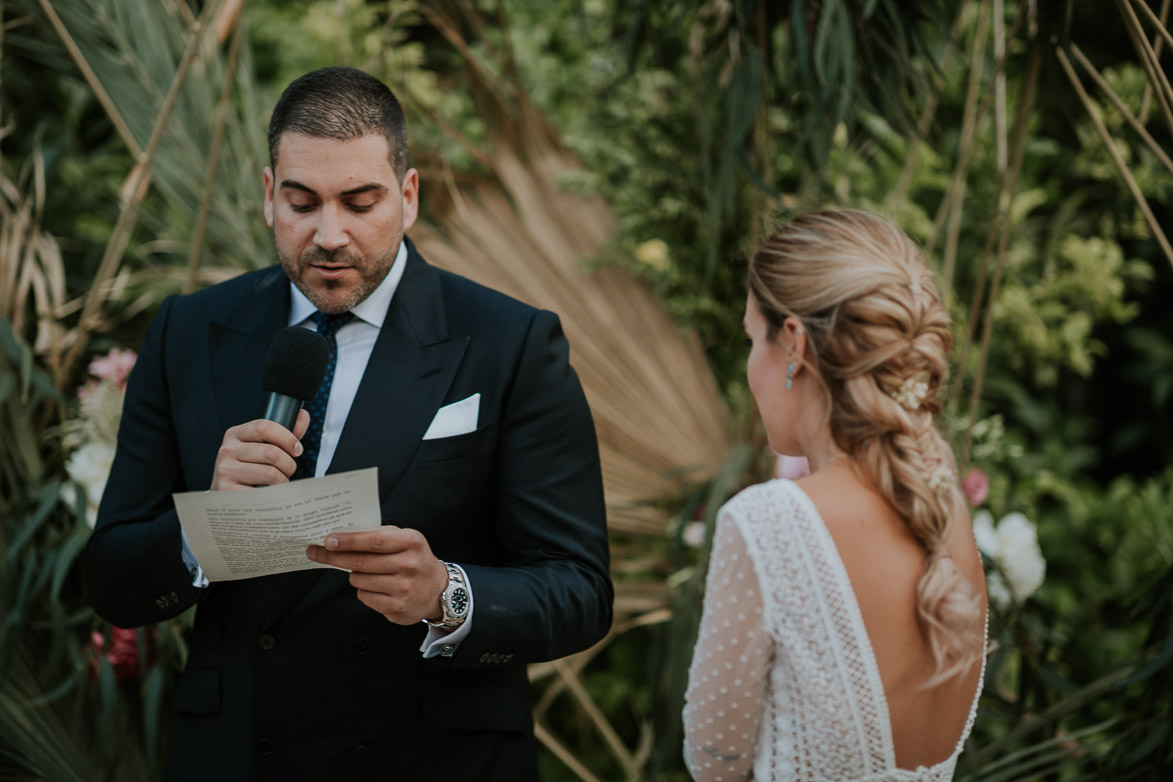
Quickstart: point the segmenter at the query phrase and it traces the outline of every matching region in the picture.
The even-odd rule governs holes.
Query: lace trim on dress
[[[809,496],[792,481],[786,480],[786,484],[798,503],[805,505],[811,517],[818,520],[814,530],[815,535],[821,537],[824,545],[835,551],[834,565],[846,590],[843,594],[853,619],[853,628],[859,643],[859,654],[862,663],[870,668],[870,681],[875,685],[874,696],[878,693],[877,708],[882,711],[883,740],[888,750],[885,767],[898,775],[905,773],[912,775],[908,779],[918,779],[926,772],[931,773],[949,763],[949,778],[951,778],[953,766],[963,750],[975,720],[981,693],[984,687],[984,659],[979,675],[978,683],[965,725],[951,756],[930,767],[919,766],[914,770],[896,768],[894,741],[891,730],[891,720],[879,670],[862,615],[846,570],[835,546],[834,540]],[[983,635],[983,649],[988,635],[988,614]]]

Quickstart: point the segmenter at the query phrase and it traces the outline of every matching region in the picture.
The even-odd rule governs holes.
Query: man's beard
[[[328,250],[315,246],[305,252],[295,262],[279,251],[279,260],[288,277],[317,309],[328,314],[335,314],[348,311],[366,299],[381,283],[393,264],[398,250],[373,261],[353,255],[344,248]],[[351,267],[359,272],[360,280],[352,289],[346,290],[347,281],[316,280],[316,286],[309,285],[305,280],[306,271],[313,265],[333,263]]]

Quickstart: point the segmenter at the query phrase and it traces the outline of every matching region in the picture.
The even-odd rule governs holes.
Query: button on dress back
[[[336,369],[338,352],[336,334],[339,329],[354,318],[353,313],[328,314],[318,311],[311,316],[317,326],[318,332],[326,339],[329,349],[325,375],[315,395],[305,406],[310,415],[310,425],[302,441],[304,451],[294,478],[311,477],[315,475],[328,400]]]

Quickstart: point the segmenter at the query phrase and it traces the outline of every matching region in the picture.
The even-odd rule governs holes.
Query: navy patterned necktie
[[[318,331],[326,340],[328,345],[328,355],[325,375],[314,397],[304,405],[311,418],[309,428],[301,440],[304,449],[294,478],[313,477],[315,474],[329,395],[336,369],[338,349],[336,339],[336,332],[344,325],[354,318],[353,313],[328,314],[318,311],[311,316],[317,325]]]

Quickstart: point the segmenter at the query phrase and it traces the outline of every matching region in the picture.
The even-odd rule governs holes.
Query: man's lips
[[[354,268],[348,265],[330,264],[312,264],[311,267],[320,278],[331,280],[339,279],[344,276],[346,272]]]

